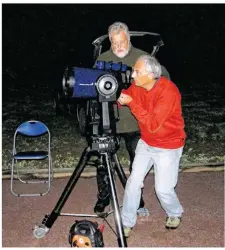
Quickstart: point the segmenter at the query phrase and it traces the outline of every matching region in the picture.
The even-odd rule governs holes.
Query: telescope
[[[119,118],[118,108],[116,101],[122,89],[129,86],[131,74],[131,68],[121,63],[117,63],[97,61],[96,68],[87,68],[73,67],[70,69],[67,68],[63,77],[63,92],[70,98],[76,98],[87,99],[89,104],[89,111],[86,116],[89,117],[88,124],[92,129],[91,133],[87,137],[88,145],[84,150],[76,167],[57,203],[55,207],[50,214],[46,214],[41,224],[35,225],[33,233],[36,238],[43,238],[53,225],[58,216],[92,217],[105,218],[113,212],[116,228],[116,234],[119,247],[126,247],[127,244],[123,229],[120,211],[115,185],[115,174],[116,172],[124,188],[125,188],[127,179],[116,153],[119,148],[119,140],[116,134],[116,123]],[[76,214],[60,213],[63,207],[79,178],[83,170],[90,160],[92,156],[99,157],[95,161],[96,168],[104,168],[106,171],[106,177],[109,181],[109,189],[110,199],[113,210],[109,212],[94,215],[86,214]],[[114,107],[117,107],[117,114],[115,114]]]
[[[66,96],[70,98],[77,98],[96,99],[100,102],[104,102],[115,101],[119,95],[122,89],[130,87],[132,68],[124,64],[120,63],[107,62],[101,61],[96,61],[96,68],[87,68],[77,67],[67,68],[64,73],[62,83],[63,91]]]
[[[85,136],[92,135],[97,135],[116,134],[116,124],[119,120],[119,114],[118,107],[116,102],[120,94],[122,89],[126,89],[130,86],[131,80],[132,68],[122,63],[117,63],[101,61],[97,61],[95,68],[70,67],[65,70],[62,81],[62,87],[64,95],[67,99],[76,100],[80,103],[87,103],[85,113],[85,117],[81,118],[85,120]],[[84,122],[80,123],[84,125]]]

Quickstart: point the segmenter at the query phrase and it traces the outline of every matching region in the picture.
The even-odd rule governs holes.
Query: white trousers
[[[128,227],[132,227],[136,224],[137,214],[137,210],[139,206],[141,194],[141,189],[144,185],[144,178],[154,164],[155,190],[162,207],[165,211],[168,216],[173,216],[177,217],[182,215],[183,211],[183,208],[180,203],[174,190],[178,180],[179,164],[183,149],[183,147],[176,149],[166,149],[158,148],[150,146],[140,139],[137,145],[135,153],[135,158],[133,163],[132,170],[130,177],[128,178],[125,190],[123,202],[123,206],[121,214],[123,225]]]

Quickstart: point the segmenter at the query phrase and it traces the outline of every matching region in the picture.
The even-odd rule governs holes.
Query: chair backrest
[[[46,125],[43,123],[39,121],[38,121],[33,120],[24,122],[17,128],[16,133],[18,133],[26,136],[30,136],[32,137],[44,135],[45,133],[49,133],[49,131]]]

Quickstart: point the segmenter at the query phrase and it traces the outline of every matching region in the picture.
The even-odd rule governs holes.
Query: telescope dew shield
[[[96,98],[98,95],[95,84],[99,77],[105,74],[108,74],[108,71],[100,70],[99,69],[85,68],[74,67],[73,69],[73,73],[75,81],[73,92],[73,97],[82,98]]]

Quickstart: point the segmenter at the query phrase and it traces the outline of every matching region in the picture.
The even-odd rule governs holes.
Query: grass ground
[[[73,168],[77,162],[86,144],[85,138],[81,137],[77,128],[77,123],[73,117],[64,116],[56,117],[52,103],[51,94],[49,90],[47,82],[30,84],[29,88],[20,86],[20,88],[12,85],[7,85],[6,81],[2,84],[8,87],[3,89],[2,124],[2,170],[10,169],[12,148],[13,136],[18,125],[24,121],[33,119],[42,121],[49,127],[52,138],[52,146],[53,168]],[[220,162],[224,161],[225,137],[225,99],[222,98],[223,94],[218,87],[212,84],[213,88],[207,86],[207,90],[199,86],[190,87],[187,91],[181,88],[183,113],[186,125],[187,140],[181,161],[182,166],[189,163],[197,163]],[[122,164],[129,165],[128,155],[125,149],[124,143],[122,140],[118,155]],[[35,149],[42,145],[43,142],[39,142],[33,147],[30,140],[26,139],[23,143],[19,140],[19,147],[24,148]],[[27,168],[33,168],[32,162],[31,165],[22,165]],[[45,167],[42,162],[39,167]]]

